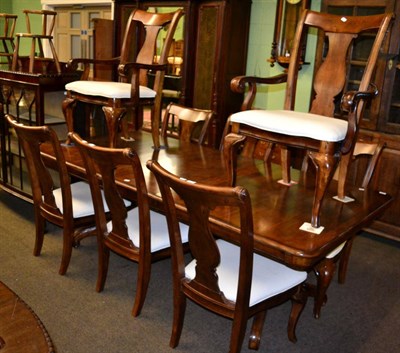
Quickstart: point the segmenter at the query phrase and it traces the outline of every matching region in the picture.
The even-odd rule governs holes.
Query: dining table
[[[321,225],[323,229],[320,234],[300,229],[304,222],[310,222],[314,194],[315,176],[311,173],[304,173],[293,169],[293,175],[296,182],[288,186],[277,182],[282,177],[279,165],[239,155],[237,161],[236,185],[244,186],[250,193],[252,206],[254,229],[254,251],[295,269],[310,271],[321,262],[328,254],[342,243],[353,238],[356,234],[384,212],[392,201],[392,197],[386,193],[371,189],[361,189],[348,185],[347,194],[355,201],[348,203],[342,203],[333,198],[336,194],[337,182],[332,180],[324,199],[321,211]],[[152,147],[151,134],[143,129],[134,133],[131,141],[120,141],[120,148],[132,148],[138,155],[142,164],[151,208],[156,211],[163,212],[163,202],[155,177],[146,167],[146,162],[151,159],[156,160],[165,168],[180,177],[200,183],[218,186],[227,186],[229,182],[229,175],[224,154],[218,149],[172,138],[158,150]],[[238,241],[239,231],[239,213],[231,209],[221,207],[215,209],[211,214],[210,220],[212,231],[217,236],[234,243]],[[85,179],[86,175],[81,156],[75,145],[62,143],[62,148],[70,174],[75,177]],[[122,197],[135,201],[136,188],[132,170],[126,167],[120,167],[114,172]],[[50,167],[55,166],[54,156],[49,145],[42,145],[41,149],[44,160]],[[176,207],[181,221],[187,221],[188,215],[182,202],[176,195]],[[320,276],[331,276],[324,270]],[[102,145],[94,139],[92,142]]]

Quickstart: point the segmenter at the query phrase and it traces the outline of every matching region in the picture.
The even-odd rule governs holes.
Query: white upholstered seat
[[[303,271],[296,271],[284,265],[254,253],[253,272],[249,305],[252,306],[264,300],[286,291],[305,281],[307,273]],[[219,286],[226,298],[232,301],[236,301],[238,286],[239,275],[240,247],[223,240],[216,240],[220,252],[221,260],[219,265],[216,270],[219,280]],[[192,260],[185,268],[185,274],[187,278],[194,279],[196,272],[196,261]]]
[[[84,81],[75,81],[68,83],[65,87],[66,90],[75,92],[81,94],[93,96],[99,96],[108,98],[123,99],[131,99],[131,84],[129,83],[116,82],[88,81]],[[139,98],[154,98],[157,92],[152,89],[145,86],[140,86]]]
[[[301,136],[323,141],[336,142],[344,140],[347,132],[348,122],[343,120],[337,119],[315,114],[288,110],[248,110],[233,114],[230,118],[231,122],[240,123],[263,130],[269,131],[292,136]]]
[[[160,250],[165,249],[170,247],[170,243],[167,225],[167,221],[165,216],[156,212],[150,210],[151,232],[151,247],[150,252],[155,252]],[[139,219],[138,208],[134,208],[128,212],[128,219],[127,223],[128,229],[128,236],[137,247],[140,247]],[[188,226],[180,222],[180,229],[182,237],[182,242],[185,243],[188,241]],[[110,233],[112,226],[112,222],[107,222],[107,229]],[[132,223],[133,227],[129,227]]]

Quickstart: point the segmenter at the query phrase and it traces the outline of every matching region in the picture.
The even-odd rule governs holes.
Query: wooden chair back
[[[241,265],[238,293],[239,306],[248,303],[252,273],[253,251],[253,223],[251,201],[247,190],[242,187],[217,187],[198,184],[172,174],[163,168],[155,161],[148,161],[147,166],[154,174],[158,182],[165,207],[169,230],[173,263],[174,288],[182,287],[182,291],[189,297],[214,311],[221,313],[234,312],[236,304],[227,300],[219,288],[218,279],[215,275],[215,269],[221,260],[216,243],[216,240],[210,227],[209,216],[216,207],[235,208],[240,215],[239,233],[237,239],[241,247],[240,261]],[[196,276],[194,280],[190,281],[185,278],[185,262],[174,198],[172,189],[183,201],[189,216],[189,245],[193,258],[197,261]]]
[[[16,23],[18,16],[16,15],[4,13],[0,13],[0,42],[2,46],[0,50],[0,59],[5,56],[7,63],[8,67],[11,69],[12,58],[15,46],[14,41],[14,35]]]
[[[211,110],[207,110],[185,107],[174,103],[170,103],[165,110],[164,117],[162,122],[161,135],[164,139],[164,143],[168,145],[167,137],[172,137],[177,138],[183,141],[188,141],[195,142],[201,145],[206,144],[207,133],[214,114]]]
[[[24,154],[32,189],[33,203],[46,213],[47,213],[51,221],[57,224],[62,224],[64,218],[72,218],[72,201],[70,185],[70,177],[65,163],[65,159],[56,132],[48,126],[27,126],[19,123],[10,115],[7,116],[9,126],[14,130],[18,138]],[[45,164],[41,155],[40,146],[45,143],[51,145],[57,162],[58,179]],[[63,212],[60,211],[55,202],[53,190],[59,187],[62,187],[63,199]]]
[[[171,248],[174,296],[174,318],[170,346],[174,348],[178,345],[184,318],[186,298],[211,311],[233,320],[230,343],[230,352],[240,352],[245,334],[248,318],[254,317],[249,343],[249,348],[258,349],[262,329],[267,309],[291,299],[293,304],[288,325],[288,338],[295,342],[295,327],[306,301],[306,297],[301,290],[301,284],[306,278],[306,273],[294,271],[263,257],[254,254],[253,243],[253,221],[251,201],[248,191],[241,186],[231,187],[211,186],[184,179],[165,170],[156,160],[147,161],[147,166],[155,176],[160,189],[168,224]],[[216,208],[225,210],[228,218],[233,213],[239,217],[236,229],[231,229],[236,235],[237,246],[220,239],[213,233],[210,218]],[[193,259],[186,266],[178,219],[178,213],[182,206],[188,216],[189,234],[189,246]],[[257,292],[254,287],[266,287],[270,292],[256,301],[251,301],[251,295]],[[277,279],[267,279],[272,272],[287,279],[286,285],[273,289]],[[288,283],[293,271],[298,279],[294,282]],[[261,280],[258,276],[260,271],[264,275]],[[290,275],[282,273],[287,271],[292,272]],[[259,282],[253,286],[258,278]]]
[[[134,62],[138,64],[150,65],[155,64],[164,65],[168,65],[168,55],[173,42],[173,37],[180,18],[183,14],[182,11],[178,11],[169,13],[154,13],[147,11],[136,9],[131,13],[126,26],[120,54],[120,63],[123,64],[130,62]],[[148,83],[148,76],[147,78],[148,69],[142,68],[139,72],[139,76],[138,84],[146,87]],[[153,89],[158,92],[161,83],[161,78],[166,70],[157,72]],[[166,30],[166,35],[164,41],[159,41],[159,34],[162,29]],[[160,42],[161,44],[160,48],[157,47]],[[156,52],[159,48],[160,52]]]
[[[364,189],[375,186],[372,182],[374,174],[381,156],[386,144],[382,142],[368,142],[358,141],[355,145],[351,167],[352,174],[351,172],[347,173],[347,181]],[[340,172],[342,168],[340,161],[338,167],[333,177],[334,180],[340,180]]]
[[[310,113],[333,117],[335,108],[334,103],[337,96],[343,94],[351,58],[352,46],[356,38],[362,33],[369,32],[377,34],[357,90],[363,92],[369,91],[375,67],[382,44],[392,17],[391,15],[383,14],[368,16],[340,16],[306,10],[303,14],[296,32],[295,43],[301,43],[301,40],[311,27],[320,30],[320,35],[326,37],[326,45],[321,49],[325,51],[322,55],[323,60],[319,66],[315,68],[313,82],[314,96],[311,104]],[[296,90],[300,65],[301,45],[294,45],[288,72],[288,83],[285,98],[284,109],[294,110]],[[357,111],[357,124],[363,111],[363,102]]]
[[[35,60],[40,61],[43,65],[42,70],[47,71],[47,64],[53,63],[57,73],[61,73],[61,68],[53,41],[53,32],[56,22],[57,11],[47,10],[24,10],[27,33],[16,33],[16,46],[13,61],[13,70],[17,70],[19,55],[20,42],[21,38],[27,38],[31,40],[31,48],[29,58],[29,72],[34,73],[37,69],[35,66]],[[40,20],[41,26],[37,32],[33,30],[32,21],[33,16],[42,18]],[[52,58],[46,57],[43,45],[43,40],[47,40],[50,49],[52,54]],[[38,50],[38,55],[36,55],[36,43]]]
[[[127,209],[126,204],[121,194],[115,179],[115,174],[118,167],[130,168],[135,179],[129,182],[134,182],[137,189],[137,204],[139,212],[140,226],[140,244],[145,249],[149,249],[149,245],[150,233],[150,227],[149,204],[147,190],[141,165],[139,158],[135,152],[129,148],[122,149],[103,147],[97,146],[81,139],[78,134],[74,133],[71,136],[72,140],[78,147],[83,159],[89,183],[91,187],[93,202],[95,210],[96,220],[97,227],[101,234],[107,235],[104,240],[111,248],[118,249],[118,253],[129,258],[139,258],[139,244],[134,244],[128,235],[127,214]],[[112,230],[107,229],[107,221],[105,207],[101,194],[101,188],[104,192],[104,196],[111,214]]]
[[[60,142],[55,131],[47,126],[26,126],[18,122],[11,115],[7,115],[8,126],[18,137],[25,159],[31,184],[35,218],[35,227],[36,237],[34,251],[34,256],[39,256],[43,245],[46,221],[53,223],[63,229],[63,249],[59,274],[64,275],[68,268],[70,261],[73,247],[78,246],[82,239],[93,234],[92,230],[95,222],[93,208],[90,202],[90,189],[86,182],[80,181],[72,184],[70,178]],[[51,146],[54,162],[50,167],[45,163],[41,153],[41,147],[45,144]]]

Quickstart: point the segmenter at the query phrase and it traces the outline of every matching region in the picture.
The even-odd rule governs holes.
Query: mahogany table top
[[[320,235],[298,229],[302,224],[310,221],[314,191],[313,186],[314,182],[313,178],[303,176],[299,182],[289,187],[276,182],[280,177],[280,166],[273,165],[271,169],[267,169],[262,161],[241,157],[238,161],[237,185],[245,186],[250,192],[253,210],[255,251],[295,268],[308,270],[344,241],[353,236],[375,218],[381,215],[391,202],[392,198],[377,191],[363,191],[356,188],[349,188],[349,195],[356,200],[350,203],[342,203],[333,199],[337,185],[333,182],[324,200],[321,215],[321,225],[325,228]],[[214,185],[226,185],[227,178],[222,154],[217,150],[207,147],[201,147],[192,143],[183,143],[170,139],[169,147],[156,151],[152,149],[151,134],[144,132],[135,134],[135,141],[123,143],[132,148],[138,153],[142,163],[152,208],[162,210],[163,205],[155,178],[145,166],[148,159],[157,158],[161,165],[172,172],[187,179]],[[212,222],[214,230],[219,236],[234,242],[237,235],[238,215],[221,208],[213,213]],[[74,145],[64,145],[63,148],[71,174],[84,178],[85,172],[79,152]],[[116,171],[116,177],[120,184],[124,197],[135,199],[135,183],[131,180],[132,174],[127,170],[121,169]],[[43,151],[49,164],[54,163],[54,159],[47,146],[43,146]],[[185,209],[180,206],[180,216],[185,220]],[[178,199],[176,204],[181,205]],[[301,176],[298,171],[297,176]]]

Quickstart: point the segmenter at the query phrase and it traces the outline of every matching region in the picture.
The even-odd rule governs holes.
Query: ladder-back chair
[[[18,68],[22,58],[19,53],[21,39],[26,39],[31,40],[31,45],[29,57],[29,64],[28,73],[40,73],[49,71],[49,64],[54,65],[56,73],[61,73],[61,67],[55,48],[53,41],[53,32],[56,21],[57,12],[48,10],[24,10],[23,12],[25,15],[27,29],[27,33],[17,33],[16,36],[15,48],[13,57],[12,68],[13,71],[22,71],[26,68],[22,65]],[[41,29],[39,33],[35,33],[31,25],[31,16],[41,17]],[[47,41],[53,57],[46,57],[43,46],[44,41]],[[43,67],[38,68],[36,62],[40,63]],[[38,53],[36,52],[36,48],[38,49]]]
[[[6,63],[1,62],[1,64],[6,64],[10,70],[12,67],[12,59],[14,51],[15,46],[14,41],[14,35],[16,23],[18,16],[16,15],[4,13],[0,13],[0,30],[3,29],[0,33],[0,42],[2,46],[0,50],[0,61],[2,58],[6,58]]]

